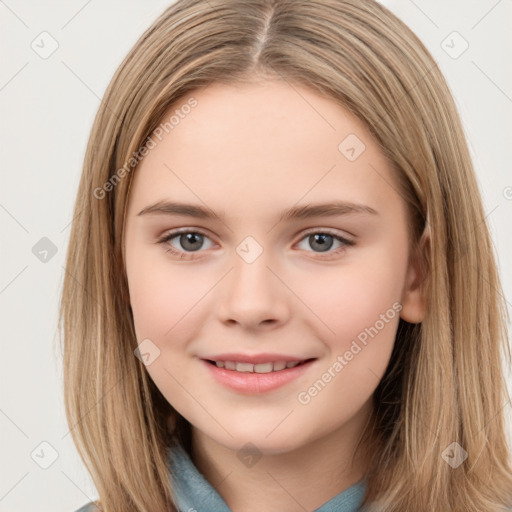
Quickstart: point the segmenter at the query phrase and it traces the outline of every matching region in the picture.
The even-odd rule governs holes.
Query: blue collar
[[[187,453],[181,445],[178,444],[169,449],[170,474],[176,501],[180,512],[185,512],[192,510],[199,512],[232,512],[221,496],[199,471]],[[366,487],[363,479],[332,498],[313,512],[357,512],[363,499]]]

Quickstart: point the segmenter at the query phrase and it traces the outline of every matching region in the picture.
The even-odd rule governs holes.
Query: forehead
[[[144,158],[135,172],[131,195],[138,206],[145,206],[145,202],[172,197],[197,202],[203,199],[206,204],[213,201],[222,208],[224,199],[248,212],[259,207],[269,208],[278,203],[296,203],[302,198],[306,201],[330,199],[340,196],[348,200],[365,202],[373,197],[377,205],[395,192],[389,184],[382,190],[383,184],[392,182],[390,165],[363,123],[339,104],[307,88],[280,81],[266,81],[257,83],[230,85],[216,83],[195,91],[172,106],[163,118],[158,137],[151,135],[155,145]],[[174,123],[162,129],[174,114]]]

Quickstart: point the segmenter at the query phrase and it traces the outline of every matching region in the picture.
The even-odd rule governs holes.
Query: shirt
[[[177,445],[169,450],[172,473],[176,479],[171,478],[177,504],[180,512],[186,512],[193,510],[200,512],[232,512],[221,496],[199,471],[187,453],[181,445]],[[363,479],[338,494],[318,508],[313,512],[357,512],[364,496],[366,487]]]
[[[182,445],[177,444],[168,450],[170,468],[172,472],[170,476],[176,501],[180,512],[188,512],[192,510],[199,512],[232,512],[221,496],[199,471]],[[361,480],[338,494],[318,508],[313,512],[358,512],[366,489],[365,480]],[[87,504],[75,512],[96,512],[97,508],[92,502]]]

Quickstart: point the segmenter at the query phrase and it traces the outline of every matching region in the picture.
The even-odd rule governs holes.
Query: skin
[[[391,354],[400,317],[412,323],[420,322],[426,313],[420,290],[421,275],[409,248],[407,211],[389,164],[364,125],[340,106],[309,89],[269,80],[240,85],[213,84],[192,94],[199,104],[147,154],[134,174],[126,219],[126,271],[138,343],[149,337],[161,353],[146,369],[168,402],[192,424],[192,460],[234,512],[314,510],[363,477],[367,461],[354,449],[371,412],[372,395],[384,373]],[[200,357],[227,352],[273,352],[318,358],[304,375],[276,390],[255,396],[236,392],[214,381]],[[296,398],[316,381],[367,327],[371,326],[397,302],[402,308],[307,405]],[[378,214],[360,213],[277,222],[282,211],[291,206],[345,200],[371,206]],[[156,214],[137,215],[142,209],[161,200],[183,201],[225,213],[225,221]],[[349,134],[355,134],[367,147],[354,162],[347,159],[337,147]],[[249,265],[235,250],[248,235],[255,239],[264,252]],[[329,237],[326,253],[307,236],[325,229],[355,242],[351,247]],[[156,241],[178,227],[207,235],[195,241],[196,251],[180,235],[161,245]],[[255,445],[263,457],[249,468],[236,455],[248,441]],[[192,258],[184,260],[165,251],[171,246]]]

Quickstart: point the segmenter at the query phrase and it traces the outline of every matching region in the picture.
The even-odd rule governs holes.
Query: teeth
[[[272,363],[271,362],[256,364],[228,361],[216,361],[215,364],[217,367],[247,373],[268,373],[282,370],[286,368],[292,368],[300,364],[300,361],[288,362],[280,361]]]
[[[249,363],[236,363],[236,371],[241,372],[254,372],[254,365]]]
[[[270,363],[256,364],[254,366],[254,372],[259,373],[268,373],[273,371],[273,363],[269,362]]]

